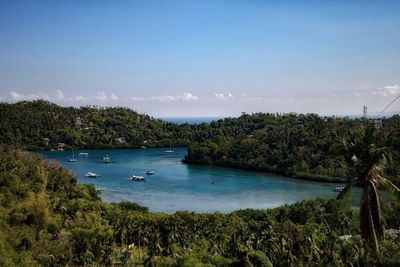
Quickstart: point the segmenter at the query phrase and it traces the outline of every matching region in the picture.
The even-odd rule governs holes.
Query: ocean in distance
[[[194,124],[209,123],[215,120],[223,119],[225,117],[165,117],[161,118],[157,118],[162,120],[164,120],[163,121],[175,123],[179,125],[187,123],[190,124]]]
[[[166,153],[164,148],[154,149],[90,150],[75,151],[76,162],[69,162],[68,159],[72,157],[72,151],[50,151],[39,153],[46,158],[55,160],[72,171],[79,183],[94,184],[97,189],[101,190],[101,196],[103,200],[109,202],[132,201],[148,207],[150,211],[170,213],[183,210],[199,212],[229,212],[240,209],[251,208],[260,209],[276,207],[298,201],[320,197],[325,198],[335,198],[338,193],[334,191],[335,184],[313,182],[289,178],[272,174],[208,166],[188,165],[181,162],[187,150],[183,148],[173,148],[174,153]],[[136,182],[129,180],[132,175],[145,176],[146,182]],[[94,172],[101,176],[97,178],[85,177],[86,172]],[[111,163],[101,163],[102,158],[106,153],[111,159]],[[145,175],[147,170],[155,171],[155,175]],[[79,152],[87,152],[88,156],[79,156]]]

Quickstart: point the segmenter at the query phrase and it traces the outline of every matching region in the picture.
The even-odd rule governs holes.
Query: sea
[[[210,166],[189,165],[181,162],[187,152],[186,148],[172,148],[173,153],[167,153],[165,148],[156,148],[154,149],[125,149],[103,150],[87,150],[75,151],[76,162],[69,162],[68,159],[72,157],[72,151],[54,151],[40,152],[43,157],[57,161],[63,166],[69,169],[79,183],[92,184],[99,190],[101,198],[107,202],[131,201],[147,207],[153,212],[173,213],[178,211],[211,212],[230,212],[241,209],[267,209],[308,199],[320,198],[335,198],[338,194],[334,189],[338,184],[314,182],[289,178],[268,173],[240,170]],[[145,181],[134,181],[130,179],[133,175],[145,177]],[[111,163],[102,163],[102,158],[105,154],[111,158]],[[98,178],[90,178],[85,176],[89,171],[98,174]],[[152,175],[146,175],[147,170],[156,172]],[[87,156],[78,154],[81,152],[87,153]]]
[[[187,123],[190,124],[194,124],[209,123],[216,120],[222,119],[225,117],[162,117],[158,119],[160,119],[167,122],[171,122],[179,125]]]

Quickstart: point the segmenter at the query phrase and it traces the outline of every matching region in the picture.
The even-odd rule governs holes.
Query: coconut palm
[[[387,148],[377,145],[377,129],[371,125],[367,124],[361,126],[347,139],[342,139],[342,152],[354,172],[355,178],[349,179],[349,183],[340,193],[338,198],[342,198],[351,193],[351,186],[358,186],[362,188],[363,192],[360,202],[360,227],[362,239],[370,243],[371,247],[375,252],[379,252],[378,240],[384,233],[384,221],[381,208],[381,198],[379,190],[383,189],[400,197],[400,190],[392,183],[387,179],[383,177],[385,167],[387,164]]]

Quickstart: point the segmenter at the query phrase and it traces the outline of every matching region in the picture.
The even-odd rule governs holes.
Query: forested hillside
[[[324,200],[307,201],[270,210],[243,210],[228,214],[199,214],[187,212],[179,212],[173,215],[150,213],[145,208],[132,203],[108,204],[101,201],[94,187],[89,185],[78,185],[74,177],[56,163],[43,160],[31,153],[0,146],[0,266],[109,266],[113,265],[182,266],[273,266],[361,266],[377,264],[388,266],[393,266],[400,263],[400,237],[388,236],[382,241],[379,255],[371,256],[369,246],[363,244],[359,237],[357,212],[350,210],[348,201]],[[393,202],[381,207],[386,213],[387,228],[398,228],[400,224],[399,217],[400,207]],[[345,240],[339,236],[351,233],[355,237]]]
[[[191,125],[187,124],[179,125],[161,121],[133,111],[127,108],[74,107],[61,107],[42,100],[12,104],[0,103],[0,143],[8,144],[27,149],[57,149],[59,144],[65,144],[64,148],[130,148],[162,146],[188,146],[188,154],[184,161],[188,163],[205,164],[213,164],[222,166],[272,172],[289,176],[325,181],[344,181],[352,175],[343,158],[334,154],[334,150],[340,143],[342,138],[348,137],[356,127],[365,122],[359,119],[323,117],[313,114],[272,114],[266,113],[244,114],[237,118],[228,118],[208,123]],[[387,147],[391,155],[387,170],[387,175],[394,178],[400,171],[400,116],[397,115],[383,120],[380,130],[380,139],[377,145]]]
[[[358,125],[365,123],[370,123],[359,119],[353,119],[326,117],[310,114],[305,115],[289,114],[278,115],[261,114],[244,115],[236,119],[228,119],[211,123],[210,127],[221,131],[220,135],[203,142],[192,143],[189,147],[188,154],[183,161],[188,163],[205,164],[213,164],[221,166],[272,172],[289,176],[325,181],[346,181],[346,177],[352,177],[353,173],[348,167],[342,155],[338,155],[335,150],[341,143],[342,139],[350,137]],[[400,116],[397,115],[383,120],[378,136],[379,140],[376,145],[385,147],[391,155],[386,172],[388,176],[393,178],[400,173]],[[231,134],[230,130],[235,130],[235,135]]]
[[[0,131],[0,142],[30,149],[46,149],[57,148],[58,143],[65,143],[66,147],[85,148],[137,147],[143,145],[152,146],[163,145],[163,142],[168,143],[173,137],[169,135],[171,131],[168,127],[169,124],[152,118],[150,116],[139,114],[127,108],[111,108],[89,107],[76,108],[70,107],[62,107],[45,101],[39,100],[30,102],[26,101],[13,104],[0,103],[0,114],[1,118]]]

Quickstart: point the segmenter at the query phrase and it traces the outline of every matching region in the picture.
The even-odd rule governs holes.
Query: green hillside
[[[173,215],[150,213],[145,208],[132,203],[108,204],[101,201],[94,187],[89,185],[79,185],[73,177],[56,163],[43,160],[31,153],[0,146],[0,266],[189,266],[272,266],[343,266],[347,265],[358,266],[377,263],[389,266],[400,263],[400,243],[398,238],[388,236],[381,244],[380,254],[376,257],[369,257],[369,246],[364,246],[358,235],[357,212],[351,211],[346,201],[324,200],[306,201],[269,210],[244,210],[226,214],[200,214],[188,212],[179,212]],[[388,228],[398,228],[400,224],[399,217],[400,207],[392,204],[385,207]],[[349,233],[356,236],[346,241],[338,237]]]

